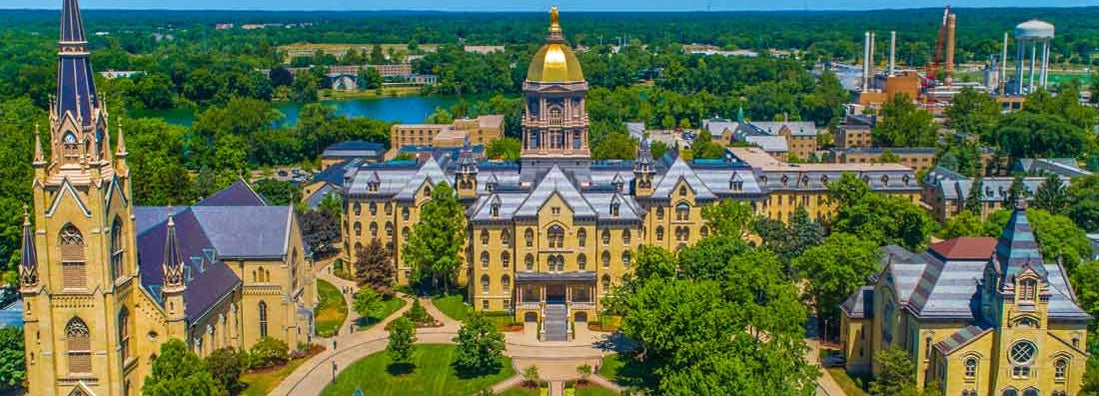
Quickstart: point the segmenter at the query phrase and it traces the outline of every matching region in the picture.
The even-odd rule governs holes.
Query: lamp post
[[[331,363],[332,367],[332,381],[330,382],[334,383],[336,379],[336,375],[338,367],[337,363],[333,360]]]

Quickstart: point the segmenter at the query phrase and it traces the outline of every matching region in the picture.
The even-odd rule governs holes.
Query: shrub
[[[435,324],[435,320],[429,315],[420,303],[418,299],[414,299],[411,307],[403,316],[413,323],[418,327],[430,326]]]
[[[522,372],[523,382],[524,386],[533,387],[538,387],[541,382],[539,371],[537,367],[533,365],[526,367]]]
[[[575,368],[580,377],[579,383],[587,383],[589,379],[593,372],[592,366],[586,363]]]
[[[289,358],[289,349],[286,343],[268,336],[263,338],[252,347],[250,351],[251,358],[250,361],[250,367],[254,369],[259,368],[266,368],[284,364]]]
[[[248,354],[244,352],[239,352],[231,347],[214,350],[210,355],[205,358],[207,365],[212,376],[231,394],[237,394],[245,387],[239,380],[241,374],[248,359]]]

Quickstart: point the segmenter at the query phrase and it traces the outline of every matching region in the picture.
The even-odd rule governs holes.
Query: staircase
[[[544,311],[544,321],[543,325],[544,329],[543,341],[568,341],[568,326],[567,309],[564,304],[546,304]]]

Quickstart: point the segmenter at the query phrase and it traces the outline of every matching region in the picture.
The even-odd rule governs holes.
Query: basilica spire
[[[166,293],[180,290],[185,286],[183,277],[184,273],[184,263],[176,232],[176,225],[174,219],[173,209],[169,206],[168,213],[164,251],[163,272],[163,288]]]
[[[24,286],[32,286],[37,284],[38,280],[38,272],[37,270],[38,262],[33,230],[30,220],[28,207],[24,204],[24,215],[22,249],[20,273],[20,279]]]
[[[82,127],[90,127],[96,124],[100,107],[99,100],[93,80],[94,75],[90,64],[86,38],[78,2],[77,0],[63,0],[60,27],[58,85],[54,110],[59,120],[64,118],[67,113],[80,123]]]

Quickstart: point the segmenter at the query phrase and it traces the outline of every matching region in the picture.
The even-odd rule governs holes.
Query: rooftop
[[[911,171],[911,169],[903,165],[892,163],[823,163],[791,164],[778,160],[760,148],[754,147],[735,147],[726,149],[731,155],[755,168],[765,171],[794,171],[811,172],[815,171],[828,172],[850,172],[873,171]]]

